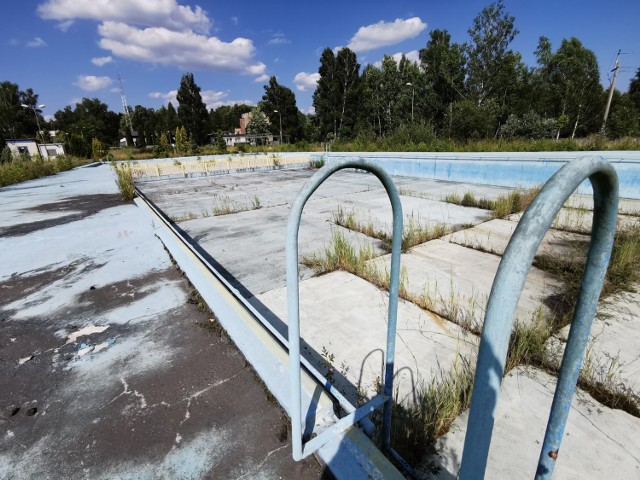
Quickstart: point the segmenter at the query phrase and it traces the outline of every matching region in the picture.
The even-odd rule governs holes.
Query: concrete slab
[[[601,301],[598,307],[598,311],[591,330],[587,355],[584,368],[590,369],[596,377],[625,387],[636,394],[640,399],[640,352],[638,348],[640,341],[640,285],[636,285],[633,292],[621,292]],[[568,337],[570,325],[557,332],[557,337],[566,343]],[[565,343],[561,343],[562,353]]]
[[[402,196],[417,196],[439,201],[443,201],[446,196],[451,195],[456,195],[462,198],[466,192],[472,193],[477,198],[482,198],[495,199],[500,196],[506,195],[515,188],[510,187],[454,182],[442,180],[434,180],[406,177],[393,177],[398,180],[396,184]]]
[[[612,410],[600,404],[584,392],[578,391],[574,397],[553,477],[555,479],[603,479],[613,474],[616,478],[640,478],[640,419],[619,410]],[[516,478],[530,478],[534,477],[550,409],[556,380],[544,372],[531,368],[518,367],[510,372],[504,380],[498,406],[485,478],[510,480]],[[456,419],[449,433],[439,440],[437,446],[439,456],[433,459],[443,470],[437,478],[446,479],[455,478],[460,465],[468,415],[467,411]]]
[[[388,295],[364,280],[345,272],[339,271],[300,282],[300,303],[301,335],[307,347],[302,351],[322,371],[327,372],[330,363],[334,368],[334,381],[339,390],[355,403],[364,397],[369,398],[374,394],[383,377],[388,301]],[[409,302],[401,301],[399,305],[396,344],[396,371],[395,384],[400,402],[414,402],[423,384],[430,381],[441,371],[448,372],[461,357],[474,362],[477,338],[456,325],[420,309]],[[258,300],[282,321],[287,322],[286,301],[286,289],[282,288],[259,295]]]
[[[407,279],[407,290],[412,294],[418,296],[427,296],[432,302],[431,310],[447,318],[457,318],[461,324],[468,324],[477,328],[483,321],[485,308],[494,278],[501,258],[495,255],[475,250],[437,239],[413,248],[410,252],[402,255],[400,267],[406,271]],[[545,302],[550,297],[559,292],[561,285],[559,281],[545,272],[532,267],[518,305],[517,316],[521,321],[528,321],[536,315],[540,308],[546,310]],[[370,261],[380,268],[390,268],[390,254]]]
[[[589,234],[591,231],[593,212],[592,210],[577,208],[562,208],[552,224],[552,228],[559,230]],[[624,230],[636,227],[640,224],[640,217],[625,215],[618,215],[618,230]],[[510,215],[509,220],[517,222],[521,219],[522,213]]]
[[[576,208],[593,210],[593,195],[588,195],[573,194],[569,198],[564,206]],[[640,200],[625,198],[619,198],[619,213],[629,215],[640,216]]]
[[[215,322],[196,308],[192,291],[155,236],[153,227],[134,204],[104,207],[71,222],[62,217],[59,225],[44,224],[0,238],[0,248],[7,253],[0,264],[0,425],[0,478],[295,478],[321,478],[324,470],[312,459],[296,464],[291,458],[287,418],[279,406],[268,401],[265,391],[235,347],[216,331]],[[115,180],[108,166],[91,169],[78,169],[14,188],[0,189],[2,216],[19,215],[24,226],[30,224],[29,209],[75,197],[89,204],[96,191],[115,196]],[[65,185],[75,185],[70,197]],[[39,193],[22,196],[20,192]]]
[[[273,171],[200,178],[191,178],[167,182],[148,182],[141,187],[165,213],[180,220],[179,225],[230,273],[232,277],[241,284],[249,296],[284,286],[285,277],[284,248],[289,208],[299,190],[314,172],[307,170],[279,170]],[[340,206],[348,213],[352,208],[363,222],[370,220],[382,229],[391,230],[391,208],[383,188],[374,176],[351,172],[339,172],[320,187],[305,207],[300,234],[300,257],[310,256],[323,249],[330,241],[333,227],[328,226]],[[415,222],[431,225],[446,223],[451,229],[483,221],[487,211],[407,196],[402,196],[406,224],[411,216]],[[222,216],[211,216],[215,198],[219,199],[224,196],[235,205],[249,208],[254,194],[260,198],[261,208]],[[370,245],[379,253],[383,253],[381,241],[336,227],[355,245]],[[313,270],[300,266],[302,278],[311,278]],[[187,220],[188,216],[203,217]]]
[[[476,226],[455,232],[441,239],[467,247],[502,256],[518,223],[509,220],[495,219]],[[588,236],[551,229],[546,234],[536,254],[564,256],[577,254],[572,246],[576,242],[581,245],[590,241]]]
[[[445,202],[402,195],[401,200],[405,227],[411,219],[417,223],[433,226],[438,225],[445,225],[451,230],[465,226],[472,225],[485,221],[488,217],[488,212],[483,209],[463,207]],[[346,213],[354,211],[356,218],[363,222],[371,222],[385,231],[390,233],[392,228],[392,209],[386,193],[380,190],[335,196]]]
[[[247,298],[285,285],[285,250],[286,228],[289,212],[289,206],[280,206],[228,215],[182,222],[179,226],[229,272],[238,288],[242,288]],[[330,242],[333,231],[339,231],[355,246],[369,245],[382,254],[382,242],[331,224],[327,222],[338,205],[334,202],[321,202],[310,202],[303,215],[299,237],[299,259],[312,255],[323,250]],[[311,278],[315,271],[300,264],[301,278]]]

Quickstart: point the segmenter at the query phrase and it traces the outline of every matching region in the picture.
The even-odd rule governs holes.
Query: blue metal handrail
[[[292,436],[293,459],[301,460],[320,448],[335,435],[362,419],[384,404],[382,434],[383,446],[390,451],[390,441],[393,383],[395,342],[399,287],[400,261],[402,233],[402,207],[398,192],[390,177],[382,168],[367,160],[349,159],[326,165],[313,175],[307,184],[302,188],[292,206],[288,222],[286,244],[286,268],[288,311],[288,332],[290,367]],[[308,442],[303,443],[302,432],[302,423],[307,416],[302,416],[301,394],[300,337],[299,310],[298,233],[303,209],[308,199],[327,178],[336,172],[348,168],[355,168],[373,173],[382,183],[390,199],[393,212],[393,226],[386,353],[383,393],[376,396],[354,411],[350,412],[330,428]]]
[[[519,222],[501,260],[488,302],[479,351],[464,449],[459,477],[463,479],[484,479],[496,412],[498,395],[503,377],[508,346],[518,301],[535,254],[543,238],[563,204],[587,177],[592,183],[594,198],[594,211],[591,242],[580,290],[563,359],[536,473],[536,479],[550,479],[554,468],[592,324],[614,242],[618,205],[618,179],[614,168],[601,157],[585,157],[568,163],[547,181]]]

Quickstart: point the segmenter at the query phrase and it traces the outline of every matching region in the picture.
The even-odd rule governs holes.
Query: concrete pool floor
[[[322,478],[325,471],[313,457],[299,463],[292,461],[288,417],[268,395],[241,353],[225,337],[217,334],[209,315],[199,310],[193,289],[172,262],[144,213],[135,204],[122,204],[109,165],[81,169],[0,189],[0,247],[3,251],[0,266],[0,474],[1,480],[33,478],[90,478],[94,479],[191,478]]]
[[[0,427],[0,478],[319,478],[327,474],[314,459],[293,463],[286,415],[268,399],[238,350],[214,329],[208,316],[196,308],[197,298],[156,237],[154,224],[135,205],[119,203],[111,170],[104,164],[0,189],[0,246],[4,252],[0,266]],[[443,203],[445,194],[472,192],[478,197],[496,198],[509,188],[395,177],[406,215],[423,224],[446,225],[447,234],[403,253],[409,288],[417,295],[431,288],[435,311],[424,310],[409,301],[400,300],[397,340],[397,400],[408,403],[420,398],[421,386],[462,361],[474,364],[478,336],[447,319],[452,306],[481,321],[484,299],[517,217],[491,221],[488,211]],[[282,331],[286,330],[284,263],[284,239],[289,206],[312,171],[300,168],[139,183],[140,188],[213,258],[253,304]],[[334,383],[353,401],[373,394],[379,381],[386,325],[387,294],[367,281],[342,270],[321,275],[300,264],[303,347],[310,360],[325,373],[330,362]],[[640,476],[640,418],[608,408],[580,389],[575,396],[554,478],[600,478],[610,472],[624,479]],[[517,367],[504,381],[486,478],[508,479],[529,476],[538,455],[555,378],[533,367]],[[338,207],[381,229],[389,229],[390,209],[381,186],[373,176],[343,171],[318,190],[305,209],[300,235],[300,258],[321,253],[337,230],[355,245],[370,245],[378,257],[370,262],[384,265],[386,252],[381,241],[335,225],[332,218]],[[603,300],[591,334],[590,354],[596,368],[616,362],[615,379],[633,395],[640,395],[638,346],[640,342],[639,286]],[[440,479],[456,478],[467,415],[464,411],[438,443],[438,455],[423,460],[441,467]],[[532,270],[518,312],[524,320],[538,307],[549,308],[559,281],[542,270]],[[541,251],[567,255],[572,241],[585,239],[581,234],[551,230]],[[640,201],[623,201],[622,226],[637,223]],[[589,209],[588,197],[571,198],[573,210]],[[566,328],[548,342],[561,351]],[[577,226],[586,225],[583,212]],[[575,226],[575,213],[566,217]]]
[[[393,177],[401,193],[405,222],[411,216],[426,225],[446,224],[449,234],[412,248],[401,257],[410,288],[416,296],[426,291],[436,300],[431,313],[401,299],[397,344],[396,375],[398,400],[410,402],[419,397],[421,386],[451,369],[462,359],[473,364],[478,337],[446,319],[452,304],[480,323],[486,301],[501,255],[519,217],[514,215],[507,220],[492,220],[488,211],[444,203],[446,194],[472,192],[478,197],[495,198],[510,189],[403,177]],[[286,330],[286,304],[284,242],[289,208],[296,194],[313,171],[301,169],[280,170],[140,183],[141,189],[228,272],[229,277],[243,287],[244,294],[266,314],[282,332]],[[319,276],[300,263],[302,337],[308,346],[307,357],[325,372],[331,358],[333,380],[352,401],[372,395],[379,380],[384,343],[387,295],[366,281],[346,272],[335,272]],[[387,257],[381,241],[336,225],[333,217],[339,207],[376,228],[390,230],[390,208],[384,190],[374,176],[353,172],[340,172],[323,184],[306,205],[300,231],[300,259],[321,254],[337,230],[356,246],[370,245],[379,257],[371,261],[384,266]],[[640,318],[628,313],[628,304],[612,301],[607,318],[620,316],[625,322],[609,321],[607,336],[601,334],[602,345],[592,350],[605,359],[619,354],[625,365],[619,380],[638,395],[637,368]],[[519,319],[526,322],[540,309],[548,312],[562,283],[545,271],[532,268],[518,310]],[[577,233],[551,229],[539,253],[566,256],[572,242],[588,239]],[[454,458],[462,447],[448,434],[441,442],[443,479],[457,470]],[[517,378],[526,374],[525,387],[516,381],[516,388],[539,388],[549,383],[543,373],[529,367],[515,370],[511,375]],[[580,470],[579,478],[598,478],[588,463],[581,471],[572,461],[559,462],[556,478],[572,478]],[[574,404],[586,395],[595,406],[579,413],[598,429],[608,420],[596,413],[606,408],[581,391]],[[589,207],[585,196],[572,197],[568,215],[564,209],[558,224],[576,230],[570,211]],[[635,225],[640,201],[623,200],[621,226]],[[615,458],[631,471],[640,469],[640,453],[632,451]],[[513,478],[508,467],[497,463],[489,478]],[[521,423],[509,421],[500,429],[527,428],[528,417],[520,414]],[[618,441],[604,437],[599,445],[603,451],[619,449]],[[627,417],[632,438],[640,428],[640,420],[620,411]],[[221,200],[240,211],[219,216]],[[591,221],[580,212],[580,228]],[[505,396],[512,387],[512,381],[505,383]],[[580,443],[570,446],[579,455]],[[497,435],[509,437],[503,429]],[[568,432],[575,428],[570,419]],[[544,432],[537,431],[540,443]]]

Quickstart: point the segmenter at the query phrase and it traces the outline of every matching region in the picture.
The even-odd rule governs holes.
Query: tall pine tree
[[[178,120],[186,129],[188,134],[192,136],[195,142],[199,145],[204,144],[207,140],[208,128],[208,115],[205,104],[202,100],[200,87],[196,84],[192,73],[187,73],[182,77],[177,95],[178,106]]]

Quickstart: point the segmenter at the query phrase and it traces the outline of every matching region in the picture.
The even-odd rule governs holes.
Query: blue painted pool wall
[[[595,155],[603,157],[612,163],[619,176],[621,197],[640,199],[640,152],[566,152],[480,153],[441,154],[437,153],[330,153],[326,154],[326,163],[352,157],[368,159],[378,164],[392,175],[434,179],[439,180],[511,187],[529,188],[543,184],[560,168],[569,161],[578,157]],[[592,189],[588,181],[579,188],[578,193],[590,194]],[[325,154],[313,154],[314,159],[324,158]]]

